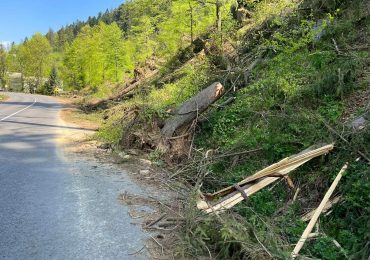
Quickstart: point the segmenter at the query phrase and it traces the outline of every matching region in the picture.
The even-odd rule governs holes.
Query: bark
[[[203,113],[207,108],[221,97],[225,92],[224,88],[220,82],[216,82],[211,85],[203,90],[183,104],[173,117],[166,121],[164,126],[161,131],[162,135],[168,138],[172,137],[175,131],[183,126],[188,124],[197,118],[199,114]]]
[[[221,47],[222,47],[223,43],[222,26],[222,16],[221,12],[222,2],[221,4],[220,0],[216,0],[216,9],[217,25],[217,30],[219,34]]]

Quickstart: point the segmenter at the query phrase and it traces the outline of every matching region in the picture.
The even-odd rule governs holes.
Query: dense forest
[[[1,54],[9,56],[3,58],[7,61],[2,68],[6,65],[6,70],[12,72],[20,72],[25,77],[37,77],[36,86],[39,92],[45,92],[41,78],[47,78],[52,72],[56,70],[66,89],[69,90],[90,87],[96,90],[104,83],[123,83],[134,74],[134,69],[144,66],[146,62],[151,59],[160,64],[165,62],[180,49],[190,45],[192,41],[211,26],[216,18],[216,4],[221,9],[229,10],[231,1],[217,1],[213,3],[202,1],[178,1],[162,0],[154,2],[146,0],[127,1],[117,9],[100,14],[96,17],[91,17],[85,22],[78,21],[55,32],[50,29],[47,35],[35,34],[30,39],[26,38],[21,44],[12,44],[10,52]],[[5,82],[5,74],[1,78]]]
[[[369,161],[370,127],[358,124],[358,117],[364,122],[370,120],[370,6],[367,0],[159,0],[131,0],[112,10],[62,28],[56,32],[50,30],[46,35],[36,34],[20,44],[14,44],[9,51],[0,50],[0,77],[4,85],[7,80],[7,72],[21,72],[24,79],[33,78],[38,92],[51,94],[54,87],[63,84],[64,91],[77,93],[81,97],[79,105],[86,116],[96,118],[102,124],[96,136],[118,151],[135,148],[160,167],[168,167],[175,172],[169,179],[178,179],[192,188],[184,200],[184,224],[180,226],[175,245],[175,257],[221,259],[288,259],[307,224],[301,216],[318,206],[335,177],[346,161],[350,167],[335,191],[340,199],[326,215],[322,215],[316,231],[317,236],[307,241],[300,254],[315,259],[368,259],[370,252],[370,203]],[[335,143],[335,149],[326,156],[314,159],[292,173],[290,181],[283,180],[260,191],[230,210],[220,215],[206,215],[195,208],[200,192],[210,193],[233,184],[265,167],[314,145]],[[194,110],[180,114],[189,100],[193,101],[210,87],[220,86],[216,101],[203,111],[199,111],[198,102]],[[190,122],[163,138],[164,129],[168,123],[190,114],[196,115]]]

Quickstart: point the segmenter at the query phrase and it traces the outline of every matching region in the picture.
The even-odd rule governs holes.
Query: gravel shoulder
[[[146,256],[150,258],[172,259],[173,255],[173,251],[176,234],[176,229],[171,229],[171,232],[156,225],[147,226],[164,215],[173,218],[182,218],[181,211],[182,206],[177,199],[185,194],[182,192],[185,188],[181,184],[169,181],[169,173],[164,169],[155,165],[150,161],[142,157],[134,151],[123,152],[112,149],[109,145],[98,142],[93,138],[97,125],[95,118],[88,118],[85,116],[81,119],[81,112],[76,108],[70,108],[70,104],[68,109],[62,109],[60,119],[62,124],[74,127],[72,131],[68,128],[64,129],[58,142],[61,149],[62,156],[78,165],[79,158],[84,158],[84,161],[95,162],[92,166],[100,174],[105,174],[109,176],[113,171],[117,182],[122,182],[123,188],[117,194],[116,198],[123,207],[127,208],[127,214],[133,225],[141,227],[142,231],[146,234],[146,239],[143,247],[134,252],[135,257]],[[128,184],[137,187],[134,189],[124,189]],[[81,130],[74,130],[79,127]]]

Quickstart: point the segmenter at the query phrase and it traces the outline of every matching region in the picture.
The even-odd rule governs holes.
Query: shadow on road
[[[8,123],[16,124],[29,125],[34,126],[47,127],[63,129],[79,130],[83,130],[94,131],[96,130],[91,128],[73,127],[69,126],[56,125],[44,124],[38,123],[24,122],[18,121],[6,120],[1,122]],[[35,117],[30,117],[33,118]]]
[[[74,105],[68,104],[64,104],[56,102],[47,103],[36,100],[36,103],[32,106],[35,107],[39,107],[49,109],[57,109],[70,108],[74,108]],[[17,106],[28,106],[34,103],[33,101],[27,102],[20,102],[7,101],[0,103],[4,105]]]

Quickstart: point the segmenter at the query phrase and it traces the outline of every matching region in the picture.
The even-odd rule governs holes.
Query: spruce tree
[[[47,94],[52,94],[54,89],[58,84],[59,80],[58,77],[58,73],[57,69],[55,65],[53,65],[50,73],[49,78],[47,85],[46,92],[47,90]]]

